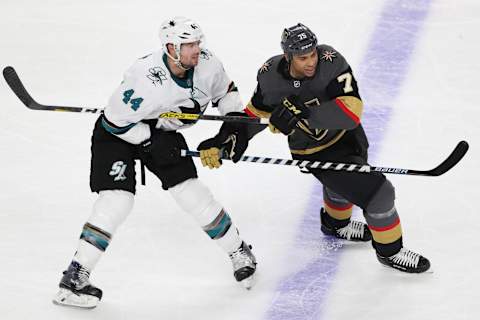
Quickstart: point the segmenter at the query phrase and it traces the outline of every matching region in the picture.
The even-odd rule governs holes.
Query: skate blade
[[[382,267],[387,268],[385,269],[391,270],[395,273],[397,273],[405,275],[416,275],[429,274],[433,274],[434,272],[434,271],[431,266],[428,270],[427,270],[423,272],[417,273],[411,273],[403,271],[400,269],[395,268],[388,266],[382,264]]]
[[[250,290],[255,284],[256,283],[256,279],[255,274],[254,274],[249,277],[244,279],[240,282],[243,287],[248,290]]]
[[[55,304],[63,306],[73,307],[85,309],[92,309],[96,307],[99,301],[97,297],[89,295],[72,293],[74,292],[63,288],[62,287],[55,296],[52,301]]]

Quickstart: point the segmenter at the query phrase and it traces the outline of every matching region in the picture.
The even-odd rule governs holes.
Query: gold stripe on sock
[[[352,206],[349,208],[343,210],[335,209],[329,206],[325,203],[325,209],[328,215],[334,219],[339,220],[343,220],[351,218],[352,212]]]
[[[402,231],[401,224],[399,223],[392,228],[391,229],[378,231],[371,228],[370,229],[372,236],[374,240],[375,241],[382,244],[387,244],[392,243],[401,238],[402,236]]]

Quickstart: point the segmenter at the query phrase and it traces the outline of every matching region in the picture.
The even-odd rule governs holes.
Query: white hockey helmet
[[[204,36],[202,31],[198,24],[189,18],[179,16],[165,21],[161,25],[159,34],[162,44],[162,48],[165,53],[178,65],[180,62],[180,52],[181,44],[186,43],[190,43],[198,41],[202,42],[204,40]],[[167,44],[172,43],[177,57],[175,58],[170,55],[167,48]]]

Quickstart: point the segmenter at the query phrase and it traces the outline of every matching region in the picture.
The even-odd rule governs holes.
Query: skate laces
[[[70,266],[67,271],[67,273],[70,277],[70,281],[75,284],[76,289],[80,289],[90,284],[89,282],[89,278],[90,272],[85,268],[77,262],[72,262]]]
[[[246,266],[250,266],[254,265],[254,262],[250,253],[245,250],[244,249],[244,245],[246,246],[248,245],[242,244],[238,249],[228,254],[231,259],[235,271],[241,268]]]
[[[397,264],[402,265],[408,267],[417,267],[421,256],[419,254],[404,248],[400,248],[402,249],[396,254],[388,258],[392,261]]]
[[[78,272],[78,278],[81,284],[89,284],[89,275],[90,275],[89,271],[82,267],[81,267],[79,271]]]
[[[349,222],[349,224],[345,227],[341,228],[337,230],[337,234],[343,238],[349,240],[352,238],[363,238],[364,234],[364,225],[362,222],[353,220]]]

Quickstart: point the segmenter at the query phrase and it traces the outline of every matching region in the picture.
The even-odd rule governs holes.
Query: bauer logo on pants
[[[122,181],[126,179],[126,176],[124,175],[127,165],[122,161],[117,161],[113,163],[111,170],[109,173],[110,176],[115,176],[114,181]]]

